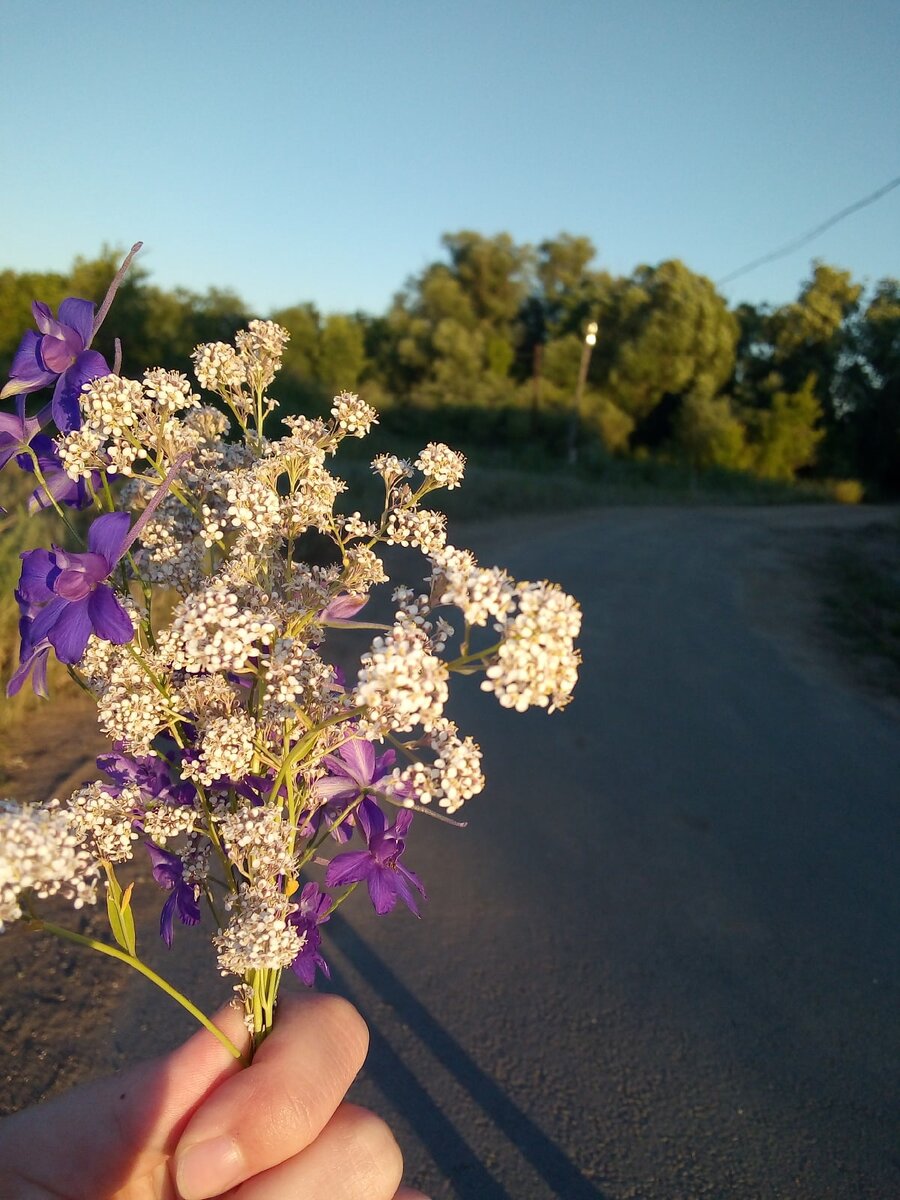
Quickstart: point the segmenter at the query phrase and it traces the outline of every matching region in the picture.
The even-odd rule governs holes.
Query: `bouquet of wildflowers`
[[[484,787],[478,745],[443,714],[453,673],[483,673],[482,686],[507,707],[560,709],[569,701],[578,669],[579,606],[553,583],[521,582],[447,542],[444,514],[421,505],[432,491],[460,486],[465,459],[445,445],[431,442],[412,463],[387,453],[374,458],[371,469],[384,482],[381,513],[335,512],[346,485],[328,466],[345,437],[364,438],[378,418],[354,393],[335,396],[329,420],[287,415],[280,438],[267,437],[265,423],[278,405],[270,392],[288,333],[271,321],[251,321],[232,344],[201,344],[192,355],[199,394],[185,375],[154,367],[138,381],[121,376],[118,341],[113,369],[91,345],[130,260],[129,254],[98,313],[86,299],[65,299],[55,317],[46,304],[33,304],[37,330],[25,333],[1,396],[16,396],[16,412],[0,414],[0,466],[33,473],[32,510],[56,509],[81,548],[24,551],[17,593],[22,651],[8,693],[29,682],[44,697],[51,654],[92,694],[111,750],[96,762],[103,778],[33,808],[0,801],[0,923],[18,918],[123,960],[156,982],[238,1053],[212,1021],[138,957],[130,887],[122,888],[116,870],[138,852],[148,856],[153,878],[164,893],[159,933],[170,946],[177,925],[208,927],[221,973],[231,977],[255,1047],[271,1028],[281,974],[288,968],[307,985],[328,972],[321,927],[361,883],[379,915],[402,903],[416,914],[426,889],[404,857],[415,814],[436,814],[447,820]],[[395,587],[391,623],[366,622],[360,617],[373,588],[389,583],[378,549],[399,544],[422,555],[422,588]],[[105,891],[112,940],[98,941],[40,919],[37,901],[58,894],[80,907]],[[340,635],[349,628],[373,631],[355,677],[340,667]],[[29,416],[28,397],[52,386],[50,402]],[[316,538],[330,547],[327,562],[306,552]]]

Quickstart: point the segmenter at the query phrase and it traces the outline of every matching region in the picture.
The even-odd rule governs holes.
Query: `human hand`
[[[372,1113],[342,1101],[366,1056],[369,1031],[352,1005],[331,994],[281,1000],[274,1030],[257,1052],[250,1067],[243,1069],[205,1029],[171,1054],[96,1083],[85,1085],[45,1104],[10,1117],[0,1125],[0,1200],[271,1200],[306,1197],[312,1200],[426,1200],[420,1193],[400,1186],[403,1158],[388,1126]],[[248,1040],[240,1013],[226,1007],[214,1020],[236,1045],[246,1048]]]

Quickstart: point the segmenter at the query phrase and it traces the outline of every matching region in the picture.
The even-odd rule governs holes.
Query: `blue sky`
[[[440,256],[440,234],[464,228],[534,243],[563,231],[592,237],[600,265],[619,274],[675,256],[715,280],[809,229],[900,174],[900,90],[897,85],[900,7],[894,0],[753,0],[506,0],[217,0],[72,2],[5,0],[2,21],[0,127],[0,269],[63,269],[78,255],[144,240],[143,263],[160,286],[232,286],[259,312],[310,299],[324,310],[383,310],[406,277]],[[782,303],[794,298],[814,256],[846,268],[863,281],[900,273],[900,187],[787,258],[756,270],[722,289],[729,300]]]

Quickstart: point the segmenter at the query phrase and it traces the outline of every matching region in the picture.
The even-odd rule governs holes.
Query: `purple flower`
[[[323,762],[329,773],[313,784],[313,794],[320,802],[303,829],[304,835],[312,835],[317,831],[323,819],[333,826],[332,836],[340,842],[347,842],[352,835],[350,829],[351,819],[340,820],[349,806],[372,789],[387,792],[401,801],[410,793],[406,785],[399,785],[387,778],[395,763],[396,755],[393,750],[386,751],[384,755],[376,756],[373,744],[363,738],[352,737],[332,754],[325,756]]]
[[[16,591],[15,596],[20,608],[19,632],[21,641],[19,666],[8,682],[6,693],[9,698],[18,693],[29,674],[33,669],[32,684],[34,693],[44,698],[48,698],[47,680],[47,661],[51,647],[50,641],[45,637],[35,642],[32,633],[34,618],[39,609],[26,601],[20,592]]]
[[[71,297],[60,303],[58,318],[54,318],[50,307],[36,300],[31,306],[38,332],[26,332],[13,359],[9,380],[0,393],[0,400],[9,396],[35,392],[55,382],[51,406],[53,419],[61,433],[79,428],[81,423],[79,399],[83,383],[111,372],[101,353],[88,349],[94,333],[94,305],[89,300]]]
[[[298,910],[288,918],[289,923],[294,926],[302,943],[301,948],[290,966],[300,980],[309,988],[313,985],[317,968],[321,970],[326,977],[330,979],[330,971],[319,951],[321,936],[318,926],[328,920],[333,899],[313,882],[307,882],[301,890]]]
[[[55,546],[51,551],[38,549],[21,553],[22,568],[17,595],[21,606],[42,606],[34,617],[29,630],[30,643],[34,645],[47,638],[61,662],[70,664],[81,660],[92,631],[101,639],[118,644],[130,643],[134,635],[131,619],[112,588],[106,582],[124,551],[130,523],[128,513],[107,513],[93,521],[88,533],[88,552],[71,554]]]
[[[168,764],[156,754],[141,756],[129,756],[120,752],[122,744],[117,742],[114,746],[114,753],[97,757],[97,767],[112,779],[114,786],[105,785],[103,789],[112,795],[117,795],[128,786],[137,787],[145,800],[152,800],[172,806],[184,806],[193,804],[196,791],[190,780],[173,783]]]
[[[413,818],[413,813],[407,809],[399,810],[393,826],[388,827],[384,815],[376,803],[369,799],[364,799],[357,810],[356,820],[366,839],[368,846],[367,850],[339,854],[330,863],[326,872],[326,886],[335,887],[365,881],[376,912],[382,915],[392,910],[399,897],[417,917],[418,908],[410,883],[425,897],[424,888],[419,878],[399,862],[405,848],[405,837]]]
[[[158,885],[170,891],[161,913],[160,922],[160,934],[167,946],[171,947],[173,940],[173,924],[176,911],[182,924],[189,926],[199,924],[200,912],[196,897],[195,887],[184,880],[184,867],[180,858],[149,841],[144,842],[151,860],[153,877]]]
[[[16,413],[0,413],[0,470],[4,467],[13,456],[24,453],[41,427],[41,420],[37,417],[27,417],[25,410],[25,396],[17,398]]]

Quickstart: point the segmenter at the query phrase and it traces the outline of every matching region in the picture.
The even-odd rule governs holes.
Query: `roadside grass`
[[[718,470],[698,472],[681,465],[658,460],[594,459],[571,468],[536,450],[524,464],[509,452],[465,445],[458,447],[469,457],[462,488],[434,493],[424,503],[442,509],[451,520],[489,520],[498,517],[537,512],[558,513],[586,508],[630,505],[771,505],[833,502],[834,497],[827,483],[802,482],[791,484],[762,480],[743,473]],[[348,438],[330,468],[350,485],[338,506],[341,511],[359,510],[367,517],[380,510],[384,490],[368,464],[374,450],[368,446],[365,460]],[[413,462],[421,448],[418,444],[402,445],[394,438],[392,452]]]
[[[900,699],[900,521],[876,525],[838,540],[826,555],[824,564],[827,580],[824,602],[828,625],[853,655],[870,684]]]

